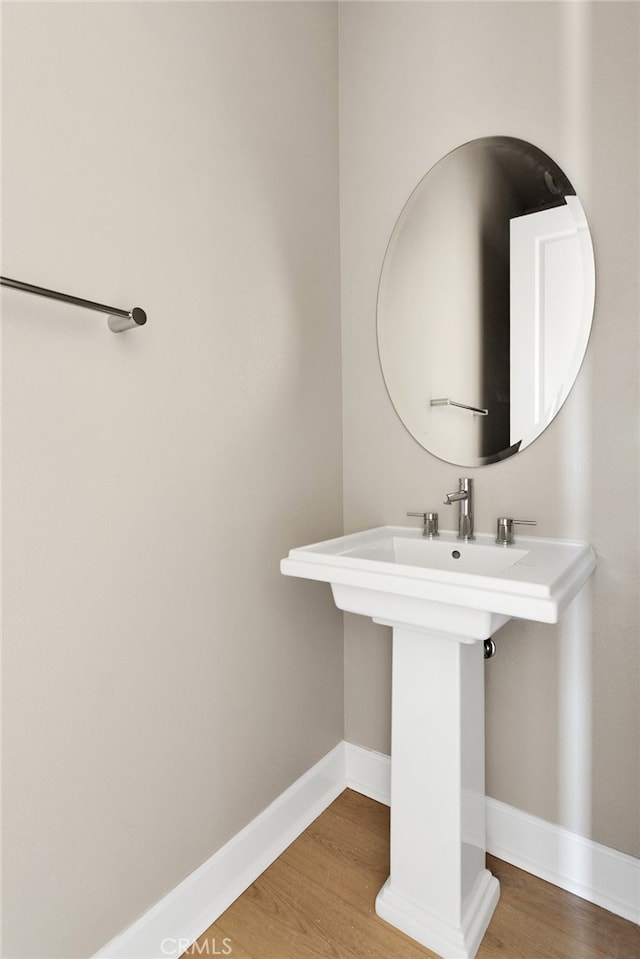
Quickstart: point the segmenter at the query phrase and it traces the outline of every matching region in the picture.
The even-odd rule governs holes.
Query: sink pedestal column
[[[499,883],[485,867],[484,704],[484,653],[482,641],[410,628],[386,621],[393,629],[392,747],[391,778],[391,875],[376,898],[376,911],[380,917],[446,959],[473,959],[499,899]]]

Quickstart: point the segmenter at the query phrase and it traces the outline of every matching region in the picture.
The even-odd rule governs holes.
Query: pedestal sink
[[[516,546],[497,546],[492,536],[478,533],[474,542],[460,543],[453,532],[442,532],[438,539],[425,539],[419,530],[386,526],[291,550],[280,566],[283,574],[329,582],[338,608],[367,616],[393,628],[391,823],[391,874],[375,900],[377,914],[445,959],[473,959],[499,899],[499,883],[485,867],[484,710],[484,641],[512,617],[554,623],[582,587],[597,563],[587,543],[519,536]]]

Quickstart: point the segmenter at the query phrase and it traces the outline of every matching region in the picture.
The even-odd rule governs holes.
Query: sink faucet
[[[445,505],[450,505],[455,502],[459,502],[459,507],[458,540],[467,541],[475,539],[473,528],[473,480],[470,478],[459,478],[458,491],[452,493],[446,494],[443,501]]]

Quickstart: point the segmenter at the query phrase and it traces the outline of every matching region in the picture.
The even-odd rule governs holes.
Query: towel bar
[[[144,325],[147,320],[146,312],[137,306],[128,311],[109,306],[85,299],[44,288],[20,281],[0,276],[0,285],[25,292],[61,301],[92,310],[108,314],[108,326],[111,331],[117,333]]]

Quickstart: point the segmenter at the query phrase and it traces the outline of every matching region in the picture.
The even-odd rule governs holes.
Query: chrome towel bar
[[[451,406],[470,411],[476,414],[485,416],[488,415],[488,410],[486,409],[476,407],[454,401],[448,398],[438,398],[436,399],[431,399],[430,404],[432,407],[443,406]]]
[[[25,292],[61,301],[92,310],[108,314],[108,327],[112,332],[117,333],[144,325],[147,320],[146,312],[139,307],[135,307],[128,311],[95,302],[85,299],[44,288],[20,281],[0,276],[0,285]]]

